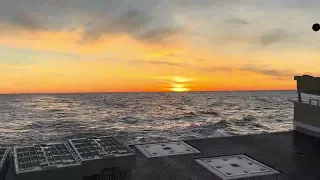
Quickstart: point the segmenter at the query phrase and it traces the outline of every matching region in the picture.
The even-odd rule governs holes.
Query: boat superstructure
[[[314,77],[306,75],[301,76],[296,76],[294,78],[297,82],[298,101],[294,101],[294,113],[293,128],[297,131],[311,136],[320,137],[320,77]],[[313,96],[306,99],[303,99],[302,94],[308,94]]]

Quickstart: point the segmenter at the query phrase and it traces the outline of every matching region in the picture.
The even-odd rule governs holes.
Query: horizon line
[[[0,93],[0,95],[13,95],[36,94],[96,94],[119,93],[188,93],[207,92],[237,92],[256,91],[296,91],[296,89],[284,89],[274,90],[270,89],[272,90],[212,90],[194,91],[175,92],[173,91],[120,91],[100,92],[40,92],[22,93]]]

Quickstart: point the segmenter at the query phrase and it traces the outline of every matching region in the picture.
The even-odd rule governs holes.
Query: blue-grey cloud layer
[[[184,28],[187,24],[180,22],[175,18],[177,14],[183,15],[187,18],[189,23],[193,23],[197,20],[203,20],[208,19],[203,28],[211,28],[213,34],[219,32],[224,32],[216,35],[231,40],[230,36],[245,36],[242,31],[246,34],[251,34],[251,31],[256,31],[257,37],[254,42],[264,46],[268,46],[286,39],[290,36],[296,35],[291,33],[293,27],[283,25],[282,17],[267,17],[275,11],[280,14],[283,9],[283,17],[285,17],[288,9],[307,16],[310,11],[310,20],[308,23],[312,23],[316,9],[320,7],[320,1],[314,0],[216,0],[124,0],[98,0],[94,1],[76,0],[0,0],[0,21],[11,24],[18,28],[26,29],[32,31],[45,29],[50,30],[59,30],[67,28],[74,29],[82,26],[85,30],[83,34],[83,42],[90,41],[94,41],[107,34],[128,34],[141,41],[148,42],[160,42],[169,37],[184,33]],[[273,26],[270,21],[274,21],[274,26],[282,26],[280,27],[258,28],[261,26],[256,24],[258,20],[250,20],[246,15],[250,16],[250,11],[262,12],[266,13],[265,18],[270,20],[268,26]],[[292,15],[290,17],[295,25],[302,22]],[[218,21],[225,24],[234,25],[229,27],[223,26],[220,27],[215,24]],[[241,12],[241,9],[248,12]],[[307,25],[306,23],[300,25],[302,26]],[[200,32],[202,27],[198,27]]]

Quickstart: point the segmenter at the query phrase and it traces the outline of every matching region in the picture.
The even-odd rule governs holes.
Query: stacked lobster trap
[[[5,177],[8,171],[9,157],[9,150],[11,149],[7,148],[0,148],[0,180],[5,179]]]
[[[127,145],[123,144],[120,140],[113,136],[103,136],[101,137],[93,137],[87,138],[73,139],[69,140],[69,144],[74,148],[75,152],[80,159],[82,163],[83,172],[84,178],[89,180],[94,179],[119,180],[129,180],[131,177],[131,172],[134,167],[135,169],[135,155],[134,151],[130,149]]]
[[[38,144],[30,146],[18,147],[14,147],[12,152],[13,166],[13,180],[25,180],[29,179],[36,180],[65,180],[131,180],[132,169],[136,167],[135,159],[136,160],[134,151],[130,149],[127,145],[123,143],[117,138],[113,136],[103,136],[101,137],[91,137],[72,139],[65,143]]]

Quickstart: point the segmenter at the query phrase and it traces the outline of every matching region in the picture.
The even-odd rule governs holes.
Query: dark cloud
[[[51,23],[52,23],[53,19],[58,19],[58,20],[66,15],[74,12],[72,5],[68,5],[74,1],[52,0],[23,0],[25,1],[17,0],[1,0],[0,13],[0,23],[4,22],[20,28],[24,28],[28,30],[35,30],[43,27]]]
[[[128,34],[135,38],[144,42],[163,42],[164,40],[179,34],[184,33],[184,25],[176,19],[176,15],[182,15],[187,14],[191,18],[197,18],[196,15],[201,15],[203,11],[211,12],[220,9],[229,8],[230,3],[235,6],[256,3],[256,1],[250,0],[188,0],[172,0],[168,1],[158,0],[100,0],[94,1],[72,0],[2,0],[0,7],[0,23],[4,21],[18,27],[30,30],[35,30],[43,28],[51,30],[62,29],[66,27],[69,29],[75,29],[84,27],[85,31],[81,42],[95,41],[104,35],[119,33]],[[266,6],[272,6],[277,7],[278,4],[287,5],[287,7],[308,4],[310,7],[312,3],[316,4],[320,4],[317,0],[306,0],[303,3],[297,0],[291,1],[282,0],[269,2],[271,0],[258,0],[258,8]],[[259,41],[260,44],[265,46],[280,41],[285,34],[278,30],[278,31],[262,34]],[[245,20],[238,17],[234,17],[225,21],[231,24],[244,25],[250,23]]]
[[[100,23],[94,22],[87,24],[87,29],[84,34],[84,37],[83,37],[85,41],[90,40],[95,40],[99,39],[102,35],[107,34],[117,34],[126,33],[133,34],[140,30],[150,23],[152,21],[152,17],[148,14],[144,14],[143,12],[136,10],[131,9],[125,12],[118,17],[111,19],[108,21],[103,21]]]
[[[172,0],[171,3],[184,8],[197,7],[203,8],[208,7],[220,5],[224,5],[232,3],[234,4],[237,3],[242,3],[249,2],[246,0],[236,0],[238,1],[232,0]]]
[[[279,0],[275,1],[267,0],[255,0],[255,5],[261,7],[269,7],[286,8],[295,8],[299,9],[306,8],[319,8],[320,6],[320,2],[317,0],[302,0],[304,1],[298,0]]]
[[[113,34],[128,34],[139,40],[156,42],[154,41],[160,41],[179,32],[181,25],[176,23],[172,15],[174,7],[172,5],[168,5],[164,2],[159,0],[137,0],[133,1],[113,0],[101,0],[92,2],[71,0],[42,0],[25,0],[23,1],[14,0],[10,1],[1,2],[0,11],[0,23],[4,22],[11,25],[29,30],[36,30],[40,28],[46,27],[50,30],[62,29],[65,27],[72,29],[84,27],[85,31],[81,42],[97,40],[104,35]]]
[[[42,28],[40,24],[38,24],[38,22],[35,17],[30,15],[30,14],[23,12],[18,12],[14,14],[12,18],[12,22],[16,24],[22,28],[30,30],[36,30]]]
[[[168,38],[174,37],[176,35],[182,34],[184,31],[184,29],[180,27],[164,27],[166,28],[161,28],[149,30],[139,34],[136,36],[135,36],[136,38],[145,42],[157,43],[158,42],[163,42]]]
[[[212,7],[218,4],[226,4],[232,2],[232,0],[201,0],[197,1],[189,0],[173,0],[169,1],[157,0],[101,0],[95,1],[71,0],[8,0],[1,3],[0,10],[0,24],[3,20],[15,26],[24,28],[30,30],[35,30],[46,27],[49,30],[60,30],[65,28],[71,30],[84,27],[85,31],[82,39],[78,42],[93,42],[105,35],[114,34],[126,34],[130,35],[136,39],[144,42],[161,43],[167,39],[179,34],[184,33],[184,25],[176,20],[175,14],[180,13],[187,13],[190,11],[200,11],[207,7]]]
[[[281,29],[277,29],[269,32],[263,33],[259,36],[258,43],[263,46],[268,46],[272,44],[280,42],[284,40],[288,37],[288,35],[285,30]]]
[[[249,24],[249,22],[243,19],[237,18],[231,18],[226,20],[225,21],[225,22],[233,25],[245,25]]]
[[[112,5],[113,9],[109,7],[105,11],[101,11],[98,16],[93,18],[92,22],[86,25],[86,30],[83,37],[84,42],[97,40],[104,35],[117,34],[128,34],[134,38],[140,41],[145,42],[160,43],[169,38],[173,37],[174,35],[182,33],[183,26],[177,23],[174,19],[172,14],[173,10],[172,9],[173,7],[165,5],[163,2],[156,0],[146,1],[148,0],[139,0],[135,2],[125,2],[128,4],[123,4],[117,1],[113,1]]]

